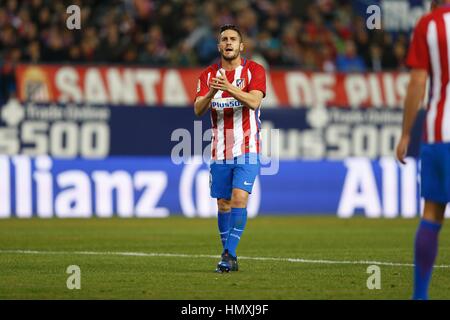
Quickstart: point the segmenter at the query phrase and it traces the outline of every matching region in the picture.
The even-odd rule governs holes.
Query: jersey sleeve
[[[262,92],[264,98],[266,95],[266,73],[264,68],[260,65],[255,63],[250,70],[252,76],[248,86],[248,92],[252,91],[253,90],[258,90]]]
[[[413,68],[429,70],[430,66],[430,62],[427,41],[427,31],[426,33],[427,24],[423,18],[417,24],[414,30],[406,61],[406,65],[410,68]]]
[[[202,96],[204,96],[208,93],[210,89],[208,85],[207,80],[208,70],[207,70],[203,72],[202,72],[199,78],[197,83],[196,96],[195,98]]]

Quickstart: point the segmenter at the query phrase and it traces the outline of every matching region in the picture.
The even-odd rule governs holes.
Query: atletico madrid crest
[[[236,79],[236,87],[240,88],[238,89],[243,89],[245,86],[245,79]]]

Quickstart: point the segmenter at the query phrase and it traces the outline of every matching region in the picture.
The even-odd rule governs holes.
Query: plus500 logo
[[[242,107],[242,103],[234,99],[224,102],[216,101],[212,101],[211,104],[212,108],[227,108]]]

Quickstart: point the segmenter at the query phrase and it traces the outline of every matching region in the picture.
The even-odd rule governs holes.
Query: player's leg
[[[425,201],[423,216],[417,230],[414,245],[414,260],[415,264],[414,273],[414,288],[413,299],[428,299],[428,290],[431,278],[433,266],[438,252],[438,236],[440,231],[444,216],[446,204],[450,199],[450,144],[425,144],[421,146],[421,194]]]
[[[222,246],[224,247],[228,233],[229,229],[230,213],[231,210],[230,205],[232,186],[232,181],[233,175],[232,166],[222,163],[215,163],[213,162],[210,166],[210,180],[211,198],[217,198],[218,210],[218,224],[220,236],[222,242]]]
[[[231,212],[231,201],[232,200],[220,198],[222,199],[217,199],[218,211],[218,223],[219,231],[223,249],[225,249],[225,245],[227,240],[227,237],[229,232],[229,228]]]
[[[414,275],[414,290],[413,299],[420,299],[424,300],[428,299],[428,290],[431,278],[433,266],[438,252],[438,236],[443,222],[446,205],[429,201],[425,201],[424,212],[422,219],[417,230],[415,241],[414,264],[415,262]]]
[[[231,204],[231,208],[230,227],[228,237],[225,248],[229,253],[232,257],[236,258],[237,256],[236,252],[239,242],[244,231],[246,226],[247,220],[247,205],[249,193],[248,191],[238,188],[233,188],[232,193]]]
[[[247,206],[249,194],[251,193],[256,178],[259,172],[259,161],[254,163],[250,162],[242,164],[237,164],[233,173],[233,185],[231,203],[230,230],[225,248],[233,257],[237,257],[236,250],[247,223]]]
[[[224,247],[226,243],[230,225],[231,212],[230,208],[231,206],[233,171],[234,166],[233,165],[221,162],[213,162],[210,166],[210,179],[211,197],[217,198],[218,208],[218,226],[223,249],[222,253],[222,257],[216,268],[216,272],[227,272],[231,270],[232,266],[227,257],[224,257],[225,251]]]
[[[231,208],[229,231],[227,235],[227,238],[221,260],[217,267],[217,271],[223,272],[234,271],[238,271],[238,264],[237,260],[236,249],[243,231],[244,231],[247,219],[247,214],[246,209],[248,198],[248,192],[237,188],[233,188],[230,204]]]

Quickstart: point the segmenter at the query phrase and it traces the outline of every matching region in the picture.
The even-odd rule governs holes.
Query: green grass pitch
[[[333,217],[261,217],[249,220],[238,250],[240,272],[218,274],[213,272],[218,261],[221,248],[216,219],[189,219],[181,217],[162,219],[30,219],[24,220],[14,219],[0,220],[0,299],[239,299],[410,299],[412,287],[412,273],[413,241],[418,221],[405,219],[377,220],[358,218],[344,220]],[[440,247],[437,262],[441,267],[435,268],[431,284],[430,299],[450,299],[450,231],[444,226],[440,236]],[[357,261],[376,261],[390,263],[395,265],[379,265],[381,273],[381,289],[369,290],[366,285],[368,277],[367,264]],[[65,271],[70,264],[81,268],[81,290],[68,290],[66,284],[69,275]],[[306,259],[293,261],[281,258]]]

